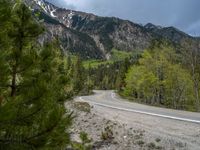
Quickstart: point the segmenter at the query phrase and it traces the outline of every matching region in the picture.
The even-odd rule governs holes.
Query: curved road
[[[114,91],[94,91],[95,93],[94,95],[88,96],[79,97],[79,100],[87,102],[91,104],[100,106],[121,111],[126,111],[130,113],[132,113],[130,112],[136,113],[158,117],[162,117],[163,118],[176,120],[193,123],[200,124],[200,113],[189,112],[185,111],[181,111],[163,108],[161,108],[150,106],[140,104],[126,101],[123,99],[115,95]]]

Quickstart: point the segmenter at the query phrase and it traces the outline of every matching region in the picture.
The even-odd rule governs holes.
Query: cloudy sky
[[[153,23],[157,25],[168,26],[174,26],[186,32],[191,35],[200,36],[200,0],[47,0],[52,3],[58,6],[76,10],[81,11],[93,13],[97,15],[104,16],[113,16],[118,17],[123,19],[127,19],[137,23],[145,24],[149,22]]]

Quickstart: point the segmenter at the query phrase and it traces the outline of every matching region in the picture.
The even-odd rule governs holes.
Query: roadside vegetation
[[[136,65],[131,66],[131,67],[126,75],[125,81],[126,85],[123,91],[123,95],[133,98],[133,100],[144,103],[155,105],[161,105],[172,108],[179,109],[195,111],[196,110],[195,97],[193,90],[193,86],[192,77],[187,69],[184,68],[180,63],[178,59],[179,58],[173,50],[172,48],[168,47],[163,47],[161,48],[157,48],[149,51],[145,51],[142,55],[142,58],[139,59],[139,63]]]
[[[189,43],[191,42],[186,40],[182,41],[185,46],[184,48],[178,47],[180,48],[175,47],[171,44],[163,40],[158,40],[154,42],[153,41],[152,45],[141,53],[141,51],[135,51],[134,53],[122,52],[113,49],[113,55],[109,61],[104,61],[100,62],[96,61],[88,62],[85,64],[87,69],[90,73],[90,78],[93,83],[95,89],[113,89],[118,90],[119,94],[124,97],[136,102],[165,107],[183,110],[196,111],[200,111],[200,101],[199,97],[200,89],[200,51],[196,46],[192,46],[199,43]]]
[[[154,47],[143,52],[142,56],[137,63],[130,67],[126,75],[125,81],[125,85],[124,89],[120,92],[123,96],[127,97],[135,101],[152,105],[162,106],[170,108],[185,110],[194,111],[199,111],[200,105],[199,94],[200,92],[199,87],[200,77],[199,79],[200,69],[200,54],[198,49],[194,49],[187,47],[178,52],[172,47],[165,43]],[[184,41],[185,45],[189,45],[188,41]]]

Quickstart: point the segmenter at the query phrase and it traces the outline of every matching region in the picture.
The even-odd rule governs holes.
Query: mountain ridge
[[[126,51],[143,50],[149,47],[152,41],[156,39],[165,39],[177,45],[181,45],[181,42],[186,39],[195,40],[199,40],[199,38],[193,37],[174,27],[165,27],[157,26],[151,23],[149,23],[143,26],[139,24],[126,20],[121,19],[114,17],[103,17],[95,15],[91,13],[87,13],[68,9],[64,8],[60,8],[44,0],[33,0],[35,1],[26,0],[30,8],[35,11],[38,11],[42,14],[40,19],[44,20],[45,27],[47,31],[43,37],[41,37],[42,41],[51,40],[58,36],[61,42],[61,46],[65,52],[69,52],[73,54],[77,54],[84,58],[89,59],[109,59],[111,51],[114,48],[120,50]]]

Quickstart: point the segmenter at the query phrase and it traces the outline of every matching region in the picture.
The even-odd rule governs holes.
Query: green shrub
[[[101,134],[101,139],[105,141],[108,140],[110,140],[114,138],[113,136],[113,132],[110,126],[106,126],[108,127],[105,127],[103,132]]]

